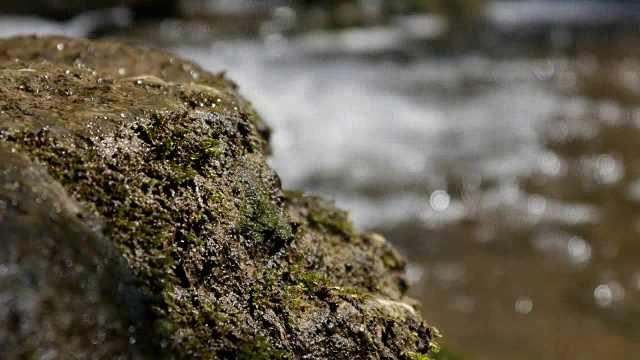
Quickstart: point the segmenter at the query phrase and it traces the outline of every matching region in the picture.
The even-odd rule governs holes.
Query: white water
[[[555,102],[534,70],[544,65],[529,61],[493,62],[483,58],[470,56],[459,59],[423,59],[405,63],[382,60],[371,60],[364,56],[336,55],[318,53],[315,43],[308,36],[290,40],[282,39],[275,50],[273,44],[251,41],[216,42],[209,48],[177,48],[177,52],[213,71],[225,70],[274,129],[272,165],[280,175],[286,188],[301,189],[336,200],[337,205],[350,209],[358,225],[366,228],[392,223],[430,211],[429,197],[433,191],[448,188],[447,177],[460,176],[510,183],[542,155],[536,136],[539,123],[553,110]],[[455,205],[447,209],[455,219]],[[370,41],[374,42],[376,33],[372,32]]]

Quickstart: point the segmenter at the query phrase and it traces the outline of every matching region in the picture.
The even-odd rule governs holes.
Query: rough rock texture
[[[0,142],[0,262],[0,351],[3,359],[24,358],[90,358],[95,355],[108,358],[154,353],[154,345],[150,332],[153,328],[153,315],[145,302],[144,295],[137,285],[121,258],[103,238],[80,221],[78,217],[81,212],[76,203],[68,197],[62,187],[23,155],[15,153],[6,143]]]
[[[433,345],[434,329],[427,327],[404,294],[407,285],[403,278],[404,262],[379,234],[356,234],[346,213],[319,199],[282,191],[278,177],[265,163],[268,129],[230,81],[171,55],[115,43],[71,39],[26,37],[0,40],[0,172],[0,291],[0,303],[18,304],[0,310],[0,351],[20,357],[39,353],[117,355],[131,358],[324,359],[420,359]]]

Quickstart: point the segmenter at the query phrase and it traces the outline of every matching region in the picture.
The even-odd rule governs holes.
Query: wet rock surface
[[[169,54],[107,42],[74,39],[26,37],[0,40],[0,224],[1,238],[0,281],[11,285],[0,290],[0,301],[15,304],[0,311],[0,350],[18,357],[49,351],[56,356],[68,353],[140,358],[164,356],[182,358],[309,358],[416,359],[431,349],[437,332],[426,325],[405,293],[408,283],[403,279],[404,261],[379,234],[358,234],[345,213],[325,201],[282,190],[278,176],[266,164],[269,130],[229,80]],[[47,300],[54,294],[61,304]]]
[[[144,295],[122,258],[106,240],[80,220],[82,213],[78,206],[66,194],[63,188],[44,171],[7,144],[0,142],[0,239],[0,347],[4,359],[23,358],[90,358],[94,356],[110,358],[152,356],[160,347],[153,340],[150,332],[153,328],[153,318]]]

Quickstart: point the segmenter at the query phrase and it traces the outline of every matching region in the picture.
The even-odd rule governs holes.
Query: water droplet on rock
[[[517,312],[524,315],[528,314],[532,311],[533,307],[533,301],[528,297],[525,296],[518,298],[516,302],[515,307],[516,312]]]
[[[445,210],[449,207],[450,201],[450,196],[446,191],[442,190],[435,190],[431,195],[429,201],[432,208],[437,211],[441,211]]]

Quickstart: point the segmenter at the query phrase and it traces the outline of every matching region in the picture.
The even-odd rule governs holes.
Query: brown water
[[[443,226],[428,227],[413,221],[383,230],[388,236],[401,245],[414,263],[412,271],[416,284],[412,293],[424,302],[424,315],[446,335],[445,342],[450,349],[457,349],[471,359],[636,359],[640,351],[640,118],[640,60],[637,43],[628,39],[604,48],[578,51],[569,57],[549,57],[548,61],[555,69],[549,86],[559,99],[557,108],[539,130],[544,152],[539,162],[530,164],[532,172],[517,177],[517,204],[505,202],[489,208],[483,198],[496,189],[485,183],[452,196],[452,200],[467,198],[468,214]]]

